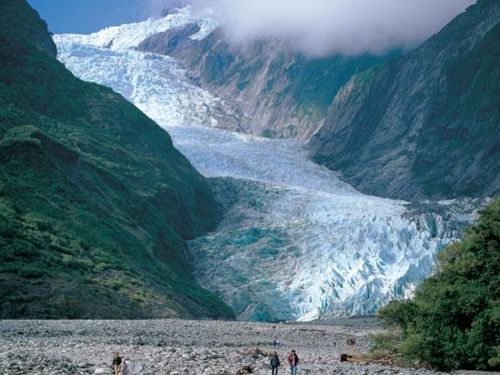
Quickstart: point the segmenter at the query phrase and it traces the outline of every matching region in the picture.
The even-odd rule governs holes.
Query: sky
[[[165,6],[174,5],[179,1],[169,0],[28,0],[32,7],[36,9],[49,26],[49,30],[54,33],[81,33],[85,34],[97,31],[105,27],[138,21],[145,19],[152,15],[158,15]]]
[[[438,31],[453,18],[477,0],[28,0],[47,22],[52,33],[90,33],[108,26],[142,20],[151,16],[156,17],[169,8],[189,3],[193,5],[193,10],[202,12],[209,8],[223,27],[227,40],[234,44],[242,44],[264,38],[275,38],[286,42],[293,48],[310,56],[320,56],[332,53],[354,54],[371,53],[383,53],[396,48],[411,48]]]

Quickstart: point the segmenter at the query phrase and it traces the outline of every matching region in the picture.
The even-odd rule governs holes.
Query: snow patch
[[[119,50],[135,48],[144,40],[153,35],[172,29],[182,27],[191,23],[197,23],[200,28],[199,32],[190,37],[195,40],[201,40],[210,34],[218,25],[216,21],[212,18],[195,16],[197,15],[191,11],[191,6],[187,6],[162,18],[157,19],[151,18],[145,21],[109,27],[95,33],[86,35],[82,34],[68,34],[54,35],[54,39],[57,45],[62,41],[70,41],[76,44],[80,44],[91,45],[97,47],[108,48],[112,50]]]

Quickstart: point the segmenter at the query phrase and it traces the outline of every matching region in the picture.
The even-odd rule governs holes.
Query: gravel
[[[354,354],[368,351],[367,334],[377,328],[371,325],[361,324],[357,326],[342,324],[272,324],[241,322],[172,320],[122,321],[89,321],[5,320],[0,322],[0,374],[74,374],[112,374],[111,367],[113,352],[118,351],[129,364],[132,375],[162,374],[231,375],[246,366],[254,367],[254,374],[270,374],[266,355],[256,353],[257,348],[265,354],[273,350],[271,343],[274,337],[279,338],[282,344],[278,350],[282,364],[286,363],[286,355],[291,349],[295,349],[300,358],[299,374],[353,374],[357,375],[372,374],[438,374],[427,370],[402,369],[370,364],[339,363],[340,353]],[[356,346],[346,346],[347,338],[356,338]],[[287,367],[280,368],[280,374],[289,374]]]

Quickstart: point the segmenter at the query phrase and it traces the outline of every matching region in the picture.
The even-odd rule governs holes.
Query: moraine
[[[203,38],[217,26],[209,19],[195,19],[187,8],[161,19],[108,28],[92,35],[55,35],[59,58],[76,76],[108,86],[123,95],[170,133],[175,145],[204,176],[211,177],[214,188],[225,208],[224,218],[215,232],[191,241],[191,257],[196,267],[195,273],[200,285],[216,292],[233,308],[240,319],[261,320],[310,320],[322,317],[370,314],[391,299],[409,296],[417,283],[431,272],[437,252],[456,238],[461,227],[472,220],[477,202],[463,201],[414,204],[364,195],[340,180],[335,173],[309,161],[300,143],[289,140],[273,140],[217,129],[219,125],[229,123],[236,129],[241,127],[239,116],[227,103],[199,87],[173,58],[134,50],[140,42],[153,34],[198,21],[200,29],[192,38]]]

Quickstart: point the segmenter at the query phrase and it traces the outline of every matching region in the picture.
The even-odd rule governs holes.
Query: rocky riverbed
[[[432,371],[401,369],[370,364],[340,363],[340,353],[366,352],[368,348],[367,334],[379,328],[368,319],[357,319],[315,324],[273,324],[237,322],[169,320],[127,321],[0,321],[0,374],[112,374],[111,365],[113,352],[117,351],[129,362],[132,373],[144,375],[155,374],[231,375],[246,366],[252,366],[254,374],[270,374],[267,357],[256,352],[256,348],[265,353],[273,350],[272,342],[275,337],[280,338],[281,346],[278,350],[282,364],[286,363],[286,354],[292,349],[296,350],[300,358],[299,374],[436,374]],[[355,346],[347,346],[348,338],[355,338]],[[279,374],[288,374],[288,367],[282,366]]]

